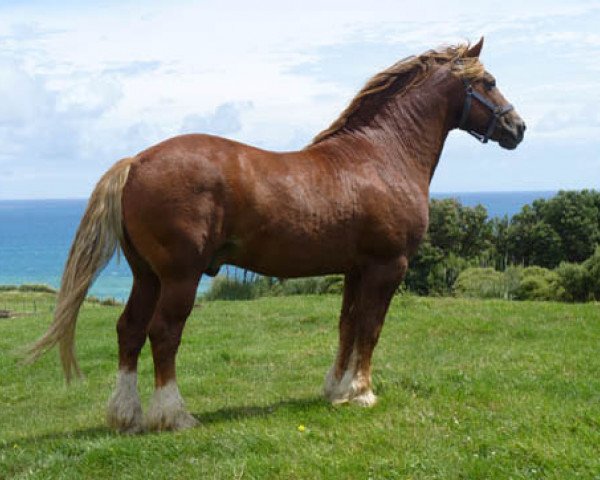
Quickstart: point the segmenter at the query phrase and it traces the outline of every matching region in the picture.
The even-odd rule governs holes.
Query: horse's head
[[[516,112],[514,108],[504,97],[497,87],[495,78],[485,70],[482,74],[470,79],[467,75],[462,77],[464,96],[458,127],[470,133],[484,144],[489,140],[497,141],[501,147],[508,149],[514,149],[523,139],[526,127],[524,122]],[[464,57],[468,59],[478,59],[483,45],[483,37],[479,42],[465,52]]]

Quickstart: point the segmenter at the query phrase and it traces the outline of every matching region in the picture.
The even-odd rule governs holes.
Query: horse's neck
[[[366,125],[357,131],[343,132],[331,140],[338,143],[358,146],[352,150],[355,154],[368,156],[370,161],[380,161],[390,174],[405,178],[409,174],[412,181],[417,183],[422,190],[427,191],[441,154],[444,143],[451,128],[449,106],[444,96],[436,91],[429,91],[423,86],[408,93],[400,100],[391,100],[380,108]]]
[[[428,187],[439,160],[443,146],[450,129],[448,118],[448,105],[443,95],[436,91],[427,91],[423,88],[417,88],[398,101],[391,100],[374,119],[373,128],[379,131],[373,136],[376,146],[386,152],[386,159],[391,165],[404,170],[408,168],[422,176]]]

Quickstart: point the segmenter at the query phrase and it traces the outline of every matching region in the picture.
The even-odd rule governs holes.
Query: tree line
[[[593,190],[561,191],[552,198],[535,200],[532,204],[523,206],[520,212],[512,217],[489,218],[484,206],[465,207],[456,199],[431,200],[429,229],[419,251],[412,259],[406,281],[406,288],[420,294],[446,294],[452,292],[461,272],[475,267],[491,269],[498,272],[504,272],[512,268],[543,267],[527,270],[548,276],[547,270],[553,270],[571,277],[580,276],[579,282],[591,284],[599,281],[596,277],[594,254],[600,242],[600,192]],[[575,300],[582,300],[595,295],[592,287],[590,291],[577,294]],[[565,299],[569,299],[569,292],[562,294]]]

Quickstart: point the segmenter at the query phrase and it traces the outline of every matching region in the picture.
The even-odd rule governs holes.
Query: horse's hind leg
[[[390,262],[370,264],[359,268],[346,275],[342,311],[339,324],[340,340],[336,361],[326,376],[324,394],[333,403],[342,403],[350,401],[363,406],[372,406],[377,400],[372,391],[371,380],[371,358],[379,337],[390,302],[407,269],[407,261],[405,256]]]
[[[119,431],[126,433],[137,433],[143,429],[142,409],[137,388],[137,369],[138,357],[147,337],[147,327],[153,313],[158,296],[160,287],[158,279],[149,268],[137,268],[132,264],[134,271],[134,281],[129,300],[117,324],[119,351],[119,368],[116,388],[109,402],[107,410],[107,421],[109,425]]]
[[[186,320],[194,304],[199,275],[190,274],[184,277],[161,278],[161,291],[154,315],[149,326],[149,335],[151,343],[155,372],[155,389],[146,418],[146,425],[149,430],[178,430],[192,427],[198,423],[186,410],[177,386],[176,379],[175,359]]]

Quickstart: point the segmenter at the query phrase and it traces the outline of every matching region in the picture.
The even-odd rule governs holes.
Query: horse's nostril
[[[515,121],[515,119],[509,116],[505,116],[502,120],[503,125],[507,130],[515,132],[515,133],[519,131],[519,121]]]

